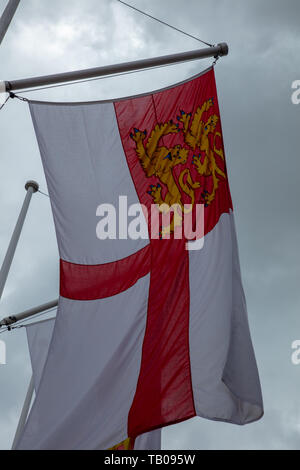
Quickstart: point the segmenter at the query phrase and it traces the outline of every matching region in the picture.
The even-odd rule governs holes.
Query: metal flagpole
[[[20,0],[9,0],[9,1],[0,19],[0,44],[1,44],[4,37],[12,20],[13,17],[20,2]]]
[[[58,304],[58,299],[54,300],[46,303],[32,308],[20,313],[8,316],[0,321],[0,328],[4,326],[9,326],[19,321],[35,315],[43,312],[44,311],[51,309],[57,306]]]
[[[10,267],[15,253],[16,248],[28,209],[33,192],[34,193],[39,190],[39,185],[34,181],[29,181],[25,184],[25,188],[27,192],[17,222],[5,257],[0,271],[0,300],[4,289]]]
[[[68,82],[96,77],[106,76],[121,73],[161,66],[211,57],[216,57],[228,55],[228,45],[225,43],[221,43],[215,46],[187,52],[134,61],[112,65],[63,73],[11,81],[5,81],[2,86],[7,92],[19,90]]]
[[[14,450],[20,437],[26,423],[27,418],[29,411],[32,398],[34,390],[34,383],[33,376],[32,374],[30,381],[25,399],[20,417],[16,432],[14,438],[12,446],[12,450]]]

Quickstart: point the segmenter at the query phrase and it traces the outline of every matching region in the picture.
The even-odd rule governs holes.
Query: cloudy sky
[[[291,83],[300,78],[300,0],[199,0],[127,0],[137,7],[211,43],[226,41],[230,48],[230,55],[218,61],[216,72],[228,170],[235,210],[243,279],[248,305],[249,320],[260,373],[265,405],[265,416],[261,421],[244,427],[212,422],[197,418],[163,430],[163,447],[171,449],[300,449],[300,367],[291,363],[291,343],[300,337],[300,217],[299,202],[300,154],[300,107],[291,103]],[[185,51],[202,47],[199,43],[148,19],[113,0],[23,0],[0,48],[1,79],[7,80],[97,66]],[[3,296],[0,313],[1,318],[58,297],[58,256],[49,199],[37,192],[33,198]],[[37,179],[42,190],[47,189],[27,104],[10,99],[0,113],[1,144],[0,231],[0,263],[3,258],[25,194],[24,185],[28,179]],[[108,78],[90,83],[25,94],[30,98],[55,101],[99,100],[150,91],[182,80],[204,69],[211,63],[210,59],[135,74],[119,78]],[[10,448],[31,373],[24,328],[0,335],[7,345],[7,365],[0,367],[0,449]],[[1,13],[8,0],[0,0]]]

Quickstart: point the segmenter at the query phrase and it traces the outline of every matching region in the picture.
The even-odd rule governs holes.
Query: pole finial
[[[33,191],[34,193],[38,191],[39,189],[39,185],[36,181],[30,180],[26,182],[25,186],[26,192],[29,188],[29,187],[33,188]]]
[[[228,55],[229,51],[229,49],[228,44],[223,42],[224,43],[218,43],[217,46],[219,46],[220,50],[219,56],[224,56]]]

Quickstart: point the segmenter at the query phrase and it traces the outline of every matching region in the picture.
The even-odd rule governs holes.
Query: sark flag
[[[54,103],[30,101],[29,105],[46,176],[55,224],[60,257],[60,296],[57,316],[47,358],[33,406],[18,445],[18,449],[92,449],[133,448],[136,438],[143,434],[196,416],[243,425],[257,420],[264,414],[258,372],[250,335],[240,271],[232,205],[227,176],[214,70],[210,68],[200,75],[171,87],[147,94],[109,101],[78,103]],[[193,209],[201,203],[204,213],[204,226],[200,244],[175,237],[175,214],[169,226],[161,224],[158,236],[151,236],[150,214],[153,203],[165,208],[176,203],[180,208],[187,204]],[[99,238],[99,225],[114,207],[117,215],[115,236]],[[129,222],[146,226],[147,237],[127,236],[122,219],[125,199]],[[129,217],[136,215],[141,206],[138,222]]]

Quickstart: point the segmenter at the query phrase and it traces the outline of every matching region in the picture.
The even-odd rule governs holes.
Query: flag
[[[54,103],[30,101],[29,105],[47,181],[56,230],[60,259],[60,294],[57,318],[39,389],[18,448],[23,449],[87,449],[132,448],[136,437],[144,433],[197,416],[242,425],[259,419],[263,413],[259,376],[249,330],[245,300],[241,279],[232,205],[228,182],[214,69],[210,68],[196,77],[159,91],[117,100],[80,103]],[[186,227],[185,215],[196,217],[199,206],[205,219],[201,231],[177,238],[180,222]],[[169,213],[169,222],[161,220]],[[192,227],[198,224],[192,217]]]
[[[35,393],[37,393],[42,375],[48,352],[50,342],[52,337],[55,320],[53,317],[49,319],[37,322],[31,323],[26,326],[26,330],[27,340],[30,357],[31,362]]]
[[[27,339],[31,362],[35,393],[37,393],[42,374],[46,360],[53,332],[55,321],[54,317],[49,319],[37,322],[29,323],[26,328]],[[134,443],[134,450],[146,450],[150,449],[159,450],[161,449],[161,429],[156,429],[156,430],[148,432],[137,437]],[[119,444],[121,445],[115,447],[120,449],[125,448],[124,442]]]

